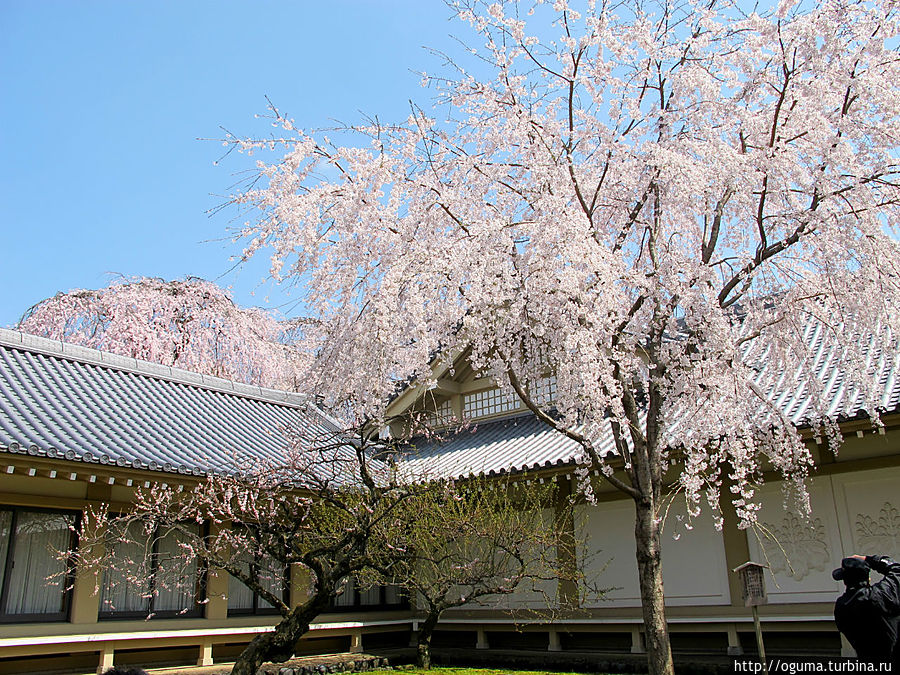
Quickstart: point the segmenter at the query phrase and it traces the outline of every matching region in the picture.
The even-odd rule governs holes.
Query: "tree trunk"
[[[420,625],[417,637],[417,667],[424,669],[430,669],[431,665],[431,658],[430,645],[434,630],[438,621],[439,616],[439,612],[430,612]]]
[[[651,499],[637,499],[636,504],[636,522],[635,526],[636,554],[638,569],[649,671],[650,675],[673,675],[674,672],[665,611],[660,544],[660,529],[656,511],[656,506]]]
[[[324,598],[315,595],[307,602],[294,608],[275,628],[274,632],[262,633],[255,637],[237,659],[231,671],[231,675],[255,675],[260,666],[266,662],[282,662],[292,658],[297,641],[309,630],[310,624],[327,605],[329,596],[325,593]]]

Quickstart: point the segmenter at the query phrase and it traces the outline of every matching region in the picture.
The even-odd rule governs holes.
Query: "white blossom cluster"
[[[75,290],[58,294],[37,304],[26,313],[18,327],[25,332],[139,359],[260,386],[295,390],[307,365],[302,353],[288,343],[295,327],[277,321],[273,315],[258,309],[237,307],[224,290],[213,283],[197,278],[169,281],[153,278],[123,278],[100,290]]]
[[[897,242],[900,109],[897,6],[889,0],[783,3],[769,11],[745,13],[741,2],[556,3],[476,2],[458,3],[459,15],[477,35],[475,50],[490,75],[475,77],[460,66],[446,77],[425,79],[440,92],[433,110],[416,109],[402,125],[357,127],[359,144],[341,147],[276,115],[287,137],[239,143],[242,150],[279,147],[281,160],[259,164],[259,181],[234,199],[252,214],[241,234],[248,254],[270,253],[273,276],[304,287],[309,310],[321,321],[304,336],[317,360],[311,386],[363,416],[378,416],[403,382],[429,379],[433,358],[470,349],[473,367],[494,377],[508,390],[526,392],[552,371],[557,379],[552,411],[533,405],[559,431],[582,441],[586,461],[578,468],[586,487],[593,469],[615,480],[598,440],[611,437],[635,491],[656,491],[667,468],[677,462],[691,513],[729,493],[745,526],[755,519],[754,494],[765,469],[781,470],[802,500],[813,457],[798,435],[797,424],[822,425],[832,443],[838,439],[835,420],[865,412],[877,421],[887,369],[895,368],[900,320],[900,249]]]

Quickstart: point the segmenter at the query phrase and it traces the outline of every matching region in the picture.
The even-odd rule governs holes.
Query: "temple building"
[[[229,661],[259,632],[269,630],[279,620],[265,602],[223,573],[198,567],[194,602],[167,591],[130,594],[60,560],[51,551],[76,546],[82,510],[105,503],[113,510],[127,510],[136,487],[158,482],[190,486],[211,470],[225,468],[237,457],[277,458],[288,443],[283,430],[293,427],[337,430],[337,423],[302,395],[263,389],[0,329],[0,673],[60,670],[87,672],[114,664],[208,664]],[[759,608],[768,653],[850,655],[833,624],[832,606],[842,587],[829,574],[845,555],[856,553],[900,554],[900,375],[896,361],[883,369],[882,426],[876,427],[851,405],[835,380],[833,408],[845,440],[837,456],[813,430],[803,432],[817,463],[810,485],[812,522],[785,510],[777,475],[765,475],[758,530],[740,530],[735,513],[723,504],[724,527],[716,529],[710,516],[702,515],[686,528],[684,502],[674,498],[666,518],[663,552],[667,609],[674,652],[701,651],[735,655],[755,651],[752,619],[733,570],[749,560],[767,564],[767,604]],[[484,649],[525,648],[533,650],[641,653],[644,649],[634,547],[632,502],[596,478],[597,503],[579,503],[575,517],[563,524],[598,551],[586,570],[607,593],[548,621],[511,616],[507,608],[536,602],[525,592],[497,604],[446,611],[434,643]],[[468,367],[463,353],[452,363],[436,364],[431,386],[409,385],[392,403],[391,414],[420,411],[438,427],[465,419],[466,431],[415,443],[416,462],[439,476],[511,475],[522,480],[557,483],[559,496],[577,495],[574,443],[547,427],[491,381]],[[347,591],[298,644],[298,653],[321,653],[408,644],[417,619],[415,610],[394,588]],[[786,393],[781,402],[789,415],[802,421],[804,401],[799,391]],[[297,600],[306,592],[300,570],[292,570],[282,592]],[[551,375],[541,395],[551,402],[555,386]],[[556,595],[573,597],[561,583]]]
[[[237,457],[277,460],[288,444],[285,429],[333,430],[336,423],[301,395],[255,387],[0,329],[0,673],[63,671],[87,673],[121,663],[149,665],[209,664],[232,660],[258,632],[270,630],[280,618],[261,599],[226,574],[197,567],[193,598],[184,598],[182,589],[135,589],[123,584],[98,583],[86,570],[70,569],[53,553],[76,545],[83,509],[106,504],[112,512],[126,512],[137,487],[158,483],[193,485],[209,470],[226,469]],[[298,652],[360,651],[363,633],[374,632],[370,641],[407,642],[411,621],[408,603],[392,588],[359,591],[350,587],[320,619],[298,647]],[[293,569],[283,591],[288,599],[306,596],[299,571]],[[159,538],[156,548],[177,547],[177,541]]]

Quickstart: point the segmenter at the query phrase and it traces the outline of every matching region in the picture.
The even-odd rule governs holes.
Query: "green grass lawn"
[[[571,673],[549,670],[522,670],[502,669],[435,667],[429,670],[425,670],[417,668],[405,669],[398,671],[405,674],[408,673],[416,675],[423,675],[427,674],[432,675],[580,675],[582,674]],[[372,671],[367,671],[367,675],[397,675],[398,670],[374,670]]]

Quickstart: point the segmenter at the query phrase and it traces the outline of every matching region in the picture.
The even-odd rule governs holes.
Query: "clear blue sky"
[[[30,305],[60,290],[103,287],[113,274],[165,277],[201,276],[231,287],[238,303],[245,305],[279,304],[279,293],[262,289],[251,295],[265,273],[265,264],[228,274],[230,256],[239,251],[224,238],[233,212],[208,217],[206,211],[219,204],[247,160],[233,157],[214,167],[224,148],[197,138],[221,137],[220,125],[239,135],[265,134],[270,127],[253,115],[266,112],[266,96],[302,127],[322,127],[335,121],[358,122],[364,112],[390,121],[406,118],[410,97],[426,103],[429,96],[412,70],[433,70],[440,63],[422,47],[455,50],[451,35],[463,30],[441,0],[150,1],[0,0],[0,313],[0,326],[11,326]]]

